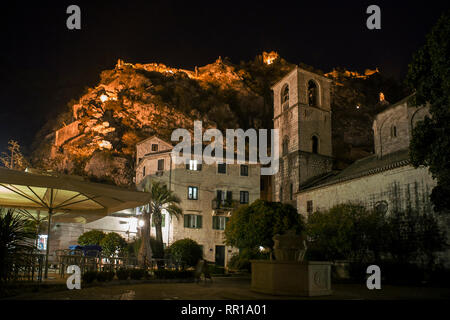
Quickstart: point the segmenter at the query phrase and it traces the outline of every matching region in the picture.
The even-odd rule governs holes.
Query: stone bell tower
[[[274,128],[279,130],[279,150],[280,158],[279,171],[274,177],[274,192],[273,197],[274,201],[280,201],[290,203],[296,206],[296,198],[295,193],[299,191],[300,186],[310,179],[331,171],[332,167],[331,115],[330,96],[331,80],[315,73],[296,67],[272,87],[274,95]]]

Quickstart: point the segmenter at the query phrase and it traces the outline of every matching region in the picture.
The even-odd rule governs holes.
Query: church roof
[[[409,149],[404,149],[384,156],[380,159],[375,154],[358,160],[340,172],[330,172],[313,178],[300,185],[300,193],[314,189],[358,178],[369,175],[375,174],[410,164],[409,155]]]

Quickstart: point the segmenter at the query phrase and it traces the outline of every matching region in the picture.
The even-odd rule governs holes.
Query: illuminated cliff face
[[[264,52],[263,53],[263,59],[264,63],[268,65],[272,64],[275,60],[279,58],[279,56],[277,52],[272,51],[270,53]]]
[[[63,124],[55,131],[48,154],[40,158],[45,158],[42,165],[58,171],[66,171],[70,173],[85,174],[111,179],[116,184],[131,184],[133,173],[125,167],[132,168],[136,142],[155,134],[170,142],[171,133],[178,128],[187,128],[192,130],[194,120],[202,120],[204,129],[217,126],[216,122],[210,119],[217,119],[231,128],[239,126],[239,117],[234,113],[241,108],[237,105],[232,109],[227,99],[239,104],[246,99],[255,103],[255,109],[262,105],[262,99],[246,86],[241,75],[236,71],[234,67],[218,58],[214,63],[198,68],[193,71],[168,67],[163,64],[154,63],[146,64],[131,64],[119,59],[114,69],[103,71],[98,86],[89,89],[71,108],[73,123]]]
[[[350,71],[345,69],[341,71],[339,71],[335,69],[334,70],[330,72],[325,74],[327,77],[335,79],[344,78],[351,78],[366,79],[371,76],[379,72],[378,67],[374,70],[370,69],[366,69],[363,75],[355,71]]]

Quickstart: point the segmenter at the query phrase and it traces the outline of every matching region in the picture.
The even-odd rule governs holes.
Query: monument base
[[[251,260],[252,272],[251,291],[276,295],[301,296],[323,296],[332,294],[331,287],[331,266],[330,262],[322,262],[310,261],[300,262],[288,261],[266,260]]]

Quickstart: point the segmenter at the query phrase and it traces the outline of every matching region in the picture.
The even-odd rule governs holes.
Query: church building
[[[414,125],[428,114],[428,107],[424,106],[415,107],[410,102],[410,96],[392,105],[377,115],[373,123],[375,154],[358,160],[340,172],[332,171],[332,150],[330,90],[332,80],[297,67],[272,87],[274,94],[274,128],[279,129],[280,143],[280,163],[279,172],[274,177],[274,200],[293,204],[301,214],[306,216],[318,210],[328,209],[337,204],[349,202],[364,204],[368,208],[387,212],[395,208],[404,209],[409,205],[420,210],[429,210],[431,206],[429,196],[436,183],[425,167],[415,169],[410,163],[408,151]]]

